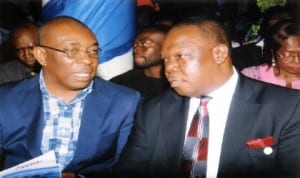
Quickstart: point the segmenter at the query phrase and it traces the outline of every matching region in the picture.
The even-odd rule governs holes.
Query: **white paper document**
[[[54,151],[50,151],[50,152],[44,154],[38,157],[34,158],[30,160],[0,172],[0,178],[28,178],[32,177],[45,178],[59,178],[61,177],[61,173],[59,164],[56,163],[56,159]]]

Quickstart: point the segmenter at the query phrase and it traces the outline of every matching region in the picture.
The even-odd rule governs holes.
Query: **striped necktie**
[[[209,117],[208,113],[207,104],[211,98],[207,96],[201,96],[200,105],[195,114],[188,132],[186,140],[184,147],[183,155],[184,159],[183,164],[183,170],[185,177],[195,178],[206,177],[207,158],[208,146],[209,124]]]

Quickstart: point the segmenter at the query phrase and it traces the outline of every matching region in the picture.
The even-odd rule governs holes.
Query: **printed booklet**
[[[0,173],[0,178],[29,178],[33,177],[44,178],[59,178],[61,177],[61,173],[59,164],[56,163],[56,159],[54,151],[50,151],[50,152],[44,154],[40,156],[15,166],[4,170]]]

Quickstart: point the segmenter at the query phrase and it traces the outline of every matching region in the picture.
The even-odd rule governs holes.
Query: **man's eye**
[[[188,59],[190,56],[191,55],[185,54],[181,54],[180,57],[182,59]]]
[[[92,54],[97,54],[98,53],[98,49],[94,49],[96,50],[90,50],[89,53]]]
[[[147,45],[151,44],[151,41],[145,41],[144,40],[143,45]]]
[[[67,50],[69,54],[76,54],[80,51],[77,49],[71,49]]]
[[[181,54],[177,56],[177,59],[184,59],[185,56]]]

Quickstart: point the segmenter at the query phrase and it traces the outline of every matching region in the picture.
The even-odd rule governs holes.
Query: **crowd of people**
[[[0,64],[0,151],[1,169],[6,169],[53,150],[63,178],[83,177],[88,178],[100,177],[133,178],[205,177],[232,178],[239,177],[248,178],[300,178],[300,21],[295,8],[290,6],[273,6],[259,16],[260,30],[253,36],[253,29],[243,27],[241,31],[237,18],[230,12],[231,6],[226,6],[220,1],[200,10],[195,7],[176,14],[166,14],[156,1],[144,0],[137,3],[136,35],[133,40],[133,54],[134,68],[107,81],[97,76],[98,59],[101,53],[100,43],[95,34],[85,23],[71,16],[57,16],[42,23],[35,23],[27,19],[15,24],[9,36],[9,42],[12,47],[15,59]]]

